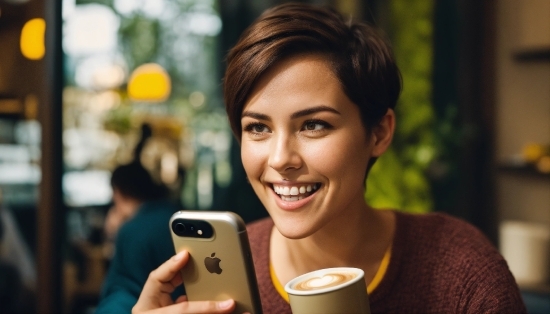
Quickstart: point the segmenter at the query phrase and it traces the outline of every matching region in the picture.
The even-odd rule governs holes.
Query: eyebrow
[[[305,116],[319,112],[327,111],[330,112],[340,115],[341,113],[335,109],[331,107],[320,105],[321,106],[317,106],[310,108],[309,108],[302,110],[296,112],[291,115],[291,119],[299,118]],[[261,120],[271,121],[271,118],[267,115],[251,111],[245,111],[242,113],[242,117],[251,117],[256,119]]]
[[[293,119],[309,115],[314,113],[326,111],[332,112],[337,114],[340,115],[340,112],[333,108],[327,106],[322,105],[318,106],[306,109],[296,112],[291,115],[291,119]]]
[[[244,111],[241,116],[241,118],[245,117],[249,117],[261,120],[271,121],[271,118],[267,115],[251,111]]]

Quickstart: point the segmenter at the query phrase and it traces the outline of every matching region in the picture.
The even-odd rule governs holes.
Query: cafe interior
[[[114,201],[109,177],[116,166],[130,162],[146,124],[151,132],[138,158],[154,179],[168,188],[171,199],[186,209],[235,211],[248,223],[268,215],[244,178],[238,146],[228,126],[221,94],[225,54],[245,28],[264,10],[285,0],[0,0],[0,281],[0,313],[93,313],[113,253],[105,234],[105,218]],[[382,27],[391,41],[405,84],[396,110],[398,125],[391,151],[379,160],[369,176],[365,197],[376,207],[391,207],[411,213],[445,212],[475,224],[502,253],[518,283],[529,313],[550,313],[550,1],[544,0],[310,0],[305,2],[330,5],[351,18],[364,20]],[[14,287],[24,288],[24,305],[15,306]]]

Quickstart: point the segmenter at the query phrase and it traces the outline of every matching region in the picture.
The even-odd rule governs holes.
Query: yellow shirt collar
[[[389,246],[385,253],[380,265],[372,281],[368,284],[367,289],[367,293],[370,294],[376,289],[382,280],[387,270],[391,256],[391,246]],[[289,302],[289,298],[283,286],[278,279],[270,262],[269,268],[271,280],[275,288],[282,298],[288,302]]]

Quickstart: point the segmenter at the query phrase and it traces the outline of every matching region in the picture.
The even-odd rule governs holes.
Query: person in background
[[[108,272],[103,284],[99,303],[95,313],[128,313],[135,302],[149,272],[157,267],[174,254],[174,249],[172,244],[168,226],[169,219],[173,213],[180,209],[178,203],[168,198],[168,189],[164,186],[156,183],[140,162],[140,156],[146,140],[151,136],[151,128],[146,124],[142,128],[142,136],[134,151],[134,159],[131,163],[119,166],[112,173],[111,183],[113,190],[113,206],[108,212],[105,223],[105,234],[114,244],[113,253]]]
[[[167,190],[164,186],[157,184],[147,170],[143,167],[141,163],[135,161],[131,163],[119,166],[113,171],[111,179],[111,184],[113,192],[113,205],[109,210],[107,214],[104,227],[106,235],[109,240],[114,240],[120,227],[134,216],[145,203],[161,200],[167,198]]]
[[[104,225],[104,231],[108,241],[114,241],[119,229],[122,225],[136,214],[139,208],[144,202],[162,199],[167,196],[167,189],[162,185],[155,182],[150,174],[141,163],[140,157],[146,142],[152,135],[151,127],[147,124],[143,124],[141,128],[141,136],[139,141],[134,150],[133,159],[130,163],[118,166],[113,171],[111,177],[111,186],[113,194],[112,198],[113,204],[107,213]]]
[[[415,215],[388,208],[383,210],[374,208],[365,201],[366,177],[373,164],[391,144],[396,124],[395,109],[401,89],[401,77],[389,43],[376,27],[360,22],[348,21],[333,9],[308,4],[286,3],[268,10],[248,28],[228,54],[224,85],[225,106],[234,135],[239,140],[243,165],[250,183],[270,216],[247,226],[264,313],[291,313],[287,295],[282,287],[295,277],[318,269],[345,266],[363,269],[372,313],[526,313],[518,287],[505,261],[488,239],[471,224],[443,213]],[[179,270],[186,266],[190,256],[184,251],[175,255],[149,274],[144,286],[131,313],[231,313],[236,301],[187,301],[186,296],[170,294],[183,283]]]

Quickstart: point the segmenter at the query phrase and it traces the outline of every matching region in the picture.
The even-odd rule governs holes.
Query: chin
[[[278,219],[274,217],[273,219],[275,226],[281,235],[289,239],[297,240],[305,238],[315,233],[317,229],[315,229],[310,225],[311,221],[305,221],[299,220],[295,218],[278,218]]]

